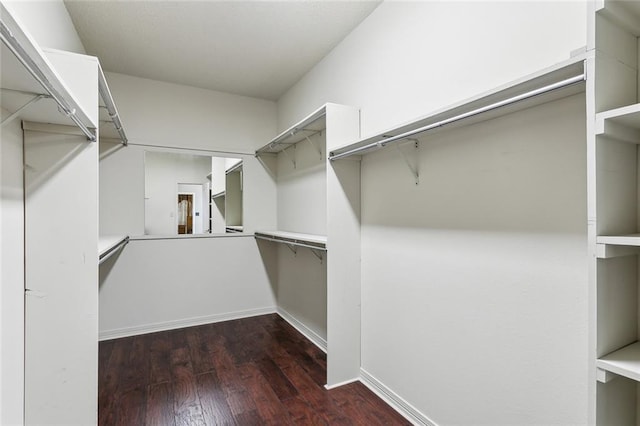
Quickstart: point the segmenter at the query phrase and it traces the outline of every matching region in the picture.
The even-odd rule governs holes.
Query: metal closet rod
[[[76,110],[52,85],[44,73],[32,59],[25,49],[15,37],[4,21],[0,19],[0,38],[27,70],[42,86],[47,92],[56,102],[59,106],[63,114],[71,119],[82,132],[86,135],[87,139],[93,142],[97,141],[96,134],[89,129],[76,115]]]
[[[99,85],[98,86],[101,97],[104,102],[109,115],[114,125],[120,136],[123,145],[126,146],[128,145],[128,139],[126,135],[123,127],[116,107],[114,102],[105,77],[101,69],[100,69],[98,74],[99,76],[98,81]]]
[[[517,103],[559,89],[584,81],[586,79],[584,73],[528,92],[495,103],[430,124],[398,135],[374,142],[337,154],[330,153],[329,160],[336,160],[368,150],[377,147],[383,147],[391,143],[440,127],[509,105]]]

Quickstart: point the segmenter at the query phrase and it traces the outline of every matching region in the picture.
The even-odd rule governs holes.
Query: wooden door
[[[193,234],[193,194],[178,194],[178,234]]]

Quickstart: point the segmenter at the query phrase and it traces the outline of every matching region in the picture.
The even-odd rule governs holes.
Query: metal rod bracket
[[[414,179],[415,185],[419,185],[419,177],[418,164],[419,158],[418,160],[417,152],[419,144],[417,139],[409,139],[414,142],[413,144],[414,148],[416,151],[415,156],[416,160],[415,161],[416,165],[413,165],[405,153],[400,147],[400,145],[396,144],[397,151],[399,152]]]

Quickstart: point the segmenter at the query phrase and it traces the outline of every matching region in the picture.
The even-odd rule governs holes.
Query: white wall
[[[130,143],[209,150],[217,150],[223,152],[253,154],[254,150],[268,141],[276,134],[276,106],[274,102],[146,79],[114,73],[105,73],[108,83],[129,139]]]
[[[9,1],[3,0],[2,2],[23,27],[31,34],[40,47],[45,47],[85,54],[85,50],[62,0]]]
[[[23,424],[23,400],[24,384],[23,380],[24,356],[24,214],[23,199],[24,195],[23,176],[23,138],[20,120],[15,120],[2,126],[0,136],[0,220],[0,398],[0,424]],[[3,118],[9,115],[9,111],[1,110]]]
[[[361,108],[361,137],[374,135],[448,105],[468,98],[566,59],[571,51],[586,45],[586,2],[578,1],[388,1],[383,3],[330,53],[278,101],[278,126],[282,131],[326,102],[333,102]]]
[[[587,420],[587,288],[584,96],[580,95],[496,120],[432,136],[419,147],[420,185],[416,186],[392,149],[365,157],[362,164],[362,367],[438,424],[585,424]]]
[[[273,229],[276,225],[276,191],[275,180],[253,155],[254,149],[270,140],[276,133],[276,105],[272,102],[137,78],[119,74],[107,73],[107,78],[130,142],[129,147],[104,146],[100,164],[100,199],[101,233],[114,234],[142,235],[144,224],[144,151],[153,149],[204,155],[217,155],[243,159],[244,226],[247,234],[256,229]],[[116,258],[112,270],[105,262],[100,269],[100,331],[103,336],[115,336],[127,330],[143,331],[155,327],[183,325],[196,318],[223,319],[241,312],[261,312],[267,308],[275,310],[269,275],[265,271],[264,256],[260,256],[254,238],[221,237],[216,239],[148,240],[131,242]],[[170,272],[176,266],[189,268],[188,284],[182,286]],[[131,209],[125,213],[115,211],[121,199],[130,200]],[[240,289],[257,295],[244,301],[233,299]],[[133,305],[130,301],[131,295],[144,303]],[[171,305],[162,295],[171,292]],[[156,307],[161,307],[166,310],[160,316]],[[151,271],[148,262],[152,263],[158,272]],[[160,263],[164,258],[167,271]],[[242,268],[242,275],[234,275]]]
[[[587,420],[587,312],[585,124],[584,96],[575,97],[472,127],[442,133],[419,147],[421,185],[415,186],[408,170],[393,148],[363,157],[362,169],[362,369],[438,424],[584,424]],[[279,129],[286,128],[326,101],[360,106],[364,138],[569,58],[569,52],[586,44],[586,4],[578,2],[385,2],[278,102]]]
[[[120,254],[112,257],[100,266],[100,338],[110,338],[139,333],[206,323],[246,316],[275,312],[275,298],[268,271],[275,258],[267,251],[261,255],[253,236],[230,236],[182,238],[163,240],[135,240],[128,243]]]

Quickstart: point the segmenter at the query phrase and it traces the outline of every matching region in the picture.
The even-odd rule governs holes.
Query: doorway
[[[193,234],[193,203],[194,193],[178,193],[177,206],[177,228],[178,234]]]

